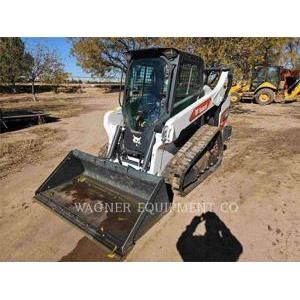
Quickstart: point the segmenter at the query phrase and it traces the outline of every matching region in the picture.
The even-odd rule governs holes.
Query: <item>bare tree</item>
[[[55,52],[51,51],[46,47],[41,45],[37,45],[34,49],[30,51],[30,55],[28,58],[29,64],[30,66],[27,75],[28,80],[31,82],[32,92],[33,101],[37,101],[36,93],[35,84],[37,80],[49,82],[52,77],[57,78],[57,74],[65,74],[63,70],[63,65],[60,59]],[[60,76],[61,80],[63,80],[64,76]]]

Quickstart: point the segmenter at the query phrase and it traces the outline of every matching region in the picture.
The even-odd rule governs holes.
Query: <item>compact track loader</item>
[[[101,149],[98,157],[76,150],[72,150],[36,192],[35,197],[44,204],[74,224],[91,237],[122,257],[132,248],[138,238],[150,228],[169,209],[161,209],[170,207],[174,190],[184,196],[218,167],[222,159],[224,141],[231,136],[231,127],[227,125],[230,101],[228,95],[232,82],[232,76],[229,69],[219,68],[205,69],[202,58],[171,48],[153,48],[149,49],[131,51],[126,54],[128,66],[122,104],[119,108],[105,113],[104,126],[108,136],[108,144]],[[86,204],[89,209],[82,209]]]

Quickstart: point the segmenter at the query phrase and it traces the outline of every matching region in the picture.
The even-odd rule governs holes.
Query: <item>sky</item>
[[[90,75],[83,71],[80,66],[78,66],[76,62],[76,58],[71,55],[70,53],[71,45],[70,41],[66,38],[38,38],[34,37],[36,38],[21,38],[24,42],[27,49],[29,50],[40,44],[43,45],[47,46],[50,50],[55,50],[62,60],[65,66],[65,71],[69,73],[74,77],[78,76],[81,77],[90,77]]]

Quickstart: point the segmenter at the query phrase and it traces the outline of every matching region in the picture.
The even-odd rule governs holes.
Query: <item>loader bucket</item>
[[[41,202],[78,227],[94,239],[122,257],[133,247],[136,240],[152,226],[169,208],[171,195],[162,177],[155,176],[106,160],[101,159],[78,150],[72,150],[39,188],[34,195]]]

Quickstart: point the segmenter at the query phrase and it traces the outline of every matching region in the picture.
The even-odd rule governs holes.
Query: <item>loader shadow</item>
[[[81,238],[76,246],[71,252],[64,256],[59,260],[62,262],[105,262],[121,261],[121,258],[115,255],[111,256],[108,256],[109,252],[108,252],[103,249],[97,244],[88,238],[86,237]]]
[[[224,224],[214,212],[207,212],[199,216],[194,217],[191,222],[186,228],[179,238],[176,245],[177,249],[181,256],[183,261],[196,262],[228,262],[237,261],[243,250],[241,243],[237,239],[230,231],[228,227]],[[205,227],[206,231],[204,235],[194,235],[197,227],[201,222],[205,222]]]

